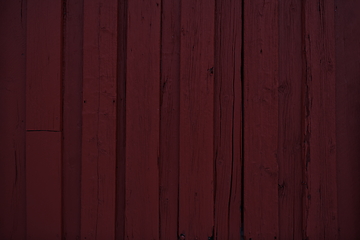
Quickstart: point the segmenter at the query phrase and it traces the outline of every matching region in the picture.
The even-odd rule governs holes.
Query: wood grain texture
[[[116,127],[117,73],[117,22],[113,20],[117,18],[117,0],[112,1],[93,0],[84,2],[84,9],[83,78],[82,147],[81,205],[81,239],[113,239],[115,235],[116,157]]]
[[[359,235],[360,211],[359,140],[360,94],[359,71],[360,52],[359,3],[354,0],[289,0],[285,1],[253,0],[181,0],[118,1],[114,0],[20,0],[0,2],[0,191],[0,239],[209,239],[298,239],[353,239]]]
[[[360,55],[360,49],[359,45],[360,39],[360,19],[357,9],[360,9],[360,2],[353,0],[341,1],[335,0],[336,46],[336,136],[337,172],[338,185],[337,183],[338,209],[339,239],[351,239],[355,236],[360,236],[360,210],[359,206],[360,200],[360,176],[359,172],[360,168],[360,160],[359,162],[360,150],[359,146],[360,138],[360,127],[359,123],[360,115],[360,73],[359,69]]]
[[[26,132],[26,224],[27,233],[25,238],[29,240],[42,239],[61,239],[61,164],[61,132],[36,131]]]
[[[216,28],[215,43],[215,59],[214,74],[215,78],[214,89],[214,134],[215,168],[215,180],[214,227],[214,239],[240,239],[241,214],[240,210],[241,200],[241,161],[240,157],[241,123],[241,64],[242,16],[241,1],[226,0],[226,1],[216,1],[216,19],[215,24]]]
[[[126,72],[127,76],[126,89],[126,176],[125,239],[159,239],[159,168],[158,164],[159,158],[160,104],[160,44],[161,36],[160,32],[161,12],[161,2],[156,0],[144,1],[137,0],[128,2],[127,56],[127,67]]]
[[[279,1],[279,83],[278,98],[279,102],[278,149],[279,176],[278,183],[279,188],[278,192],[279,202],[279,239],[302,239],[302,174],[302,112],[302,47],[301,49],[302,41],[302,12],[301,1],[296,0],[292,1]]]
[[[278,133],[278,1],[271,1],[253,0],[244,2],[244,123],[244,231],[245,239],[275,239],[279,237],[278,212],[278,170],[277,155]]]
[[[83,31],[83,1],[73,0],[64,1],[63,12],[64,19],[63,34],[63,126],[63,147],[62,174],[63,188],[62,197],[63,201],[62,206],[62,219],[63,237],[68,240],[73,239],[80,239],[81,197],[81,143],[82,137],[81,133],[82,115],[82,77],[83,67],[82,63]]]
[[[183,0],[181,4],[180,69],[180,161],[179,168],[180,172],[179,183],[179,234],[185,235],[186,239],[205,239],[213,236],[214,196],[214,178],[213,174],[214,168],[213,128],[214,108],[214,30],[214,21],[215,1],[197,1]]]
[[[160,109],[161,113],[160,118],[160,160],[159,164],[160,176],[160,226],[160,239],[177,239],[178,233],[178,209],[179,175],[179,106],[180,64],[180,1],[162,0],[161,41],[161,76]]]
[[[303,132],[304,136],[304,167],[303,165],[304,175],[303,180],[305,185],[304,194],[304,203],[303,230],[304,234],[303,238],[316,239],[337,239],[338,233],[336,171],[336,137],[335,114],[335,49],[334,26],[334,1],[321,1],[317,2],[307,1],[303,1],[304,47],[304,82],[303,86],[304,122]]]
[[[27,80],[26,87],[26,113],[27,111],[26,126],[26,130],[38,130],[61,131],[61,110],[62,106],[61,101],[61,57],[62,9],[61,0],[52,1],[42,0],[32,0],[27,2],[27,19],[26,26],[27,30],[26,61],[26,76]]]
[[[0,239],[7,239],[20,240],[25,239],[26,235],[25,186],[25,85],[26,74],[25,61],[26,29],[26,5],[21,1],[1,1],[0,6],[0,102],[0,187],[1,191],[0,204]]]

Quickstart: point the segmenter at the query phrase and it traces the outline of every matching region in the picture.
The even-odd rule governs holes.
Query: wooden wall
[[[360,234],[360,146],[360,45],[359,1],[353,0],[306,1],[298,0],[281,1],[245,0],[128,0],[16,0],[0,2],[0,239],[60,239],[141,239],[232,240],[283,239],[356,239]]]

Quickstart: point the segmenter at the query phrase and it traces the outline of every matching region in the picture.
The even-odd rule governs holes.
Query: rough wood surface
[[[304,47],[304,63],[303,102],[304,106],[303,113],[303,127],[304,143],[303,148],[304,152],[303,161],[304,202],[303,211],[303,238],[316,239],[336,239],[338,234],[337,200],[336,163],[335,93],[335,48],[334,25],[334,1],[321,1],[319,2],[303,1]]]
[[[179,169],[180,173],[179,184],[179,234],[185,235],[186,239],[205,239],[213,236],[214,186],[214,177],[213,173],[214,169],[213,128],[214,107],[213,103],[214,95],[214,20],[215,1],[197,1],[185,0],[181,2],[180,69],[180,160]]]
[[[331,239],[352,239],[359,234],[360,212],[359,142],[360,136],[358,124],[360,103],[359,63],[360,57],[358,3],[354,0],[313,1],[309,0],[268,1],[260,0],[199,0],[127,1],[105,0],[20,0],[0,2],[0,190],[0,239],[181,239]]]
[[[82,239],[113,239],[115,236],[115,207],[116,183],[116,137],[117,81],[116,71],[117,69],[117,22],[113,20],[117,18],[117,1],[90,0],[84,3],[83,82],[82,143],[81,208],[81,235]]]
[[[127,57],[127,67],[126,72],[127,76],[126,89],[126,147],[125,151],[126,157],[126,195],[125,218],[125,239],[159,239],[159,168],[158,163],[159,159],[160,101],[160,44],[161,34],[160,30],[161,14],[161,2],[156,0],[144,1],[137,0],[128,2]]]
[[[278,134],[278,1],[246,0],[244,4],[244,118],[244,234],[246,239],[273,239],[278,238],[278,169],[277,156]]]
[[[180,57],[180,1],[167,0],[162,2],[162,26],[161,43],[161,71],[160,108],[161,112],[160,119],[160,156],[159,160],[160,192],[160,239],[177,239],[178,224],[179,174],[179,113]]]
[[[278,138],[278,155],[277,153],[279,168],[278,188],[279,206],[279,239],[302,239],[302,190],[303,186],[302,181],[302,120],[302,58],[302,13],[301,0],[293,0],[291,1],[280,1],[279,4],[279,93],[279,115]]]
[[[241,194],[241,161],[240,156],[241,124],[241,66],[242,16],[241,1],[226,0],[226,1],[216,1],[215,41],[214,90],[214,132],[215,174],[214,179],[215,187],[214,191],[215,195],[214,212],[214,239],[224,239],[222,240],[240,239],[241,213],[240,214]]]

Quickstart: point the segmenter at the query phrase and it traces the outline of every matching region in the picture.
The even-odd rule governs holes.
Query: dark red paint
[[[214,0],[208,1],[172,0],[152,1],[81,0],[1,1],[0,6],[0,114],[0,239],[99,239],[208,239],[227,240],[242,239],[356,239],[359,234],[360,212],[359,144],[360,140],[358,125],[360,100],[359,63],[360,57],[358,3],[353,0],[310,1]]]

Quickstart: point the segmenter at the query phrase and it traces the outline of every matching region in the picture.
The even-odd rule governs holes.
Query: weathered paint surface
[[[179,171],[179,234],[182,234],[191,239],[196,239],[212,237],[213,233],[214,190],[213,179],[214,166],[213,165],[214,153],[213,146],[214,76],[213,72],[214,64],[214,14],[207,14],[214,11],[214,1],[198,1],[186,0],[181,2],[181,9],[180,60],[180,121],[179,126],[180,130]],[[192,16],[199,16],[195,18]]]
[[[278,129],[279,133],[278,140],[278,162],[279,172],[278,183],[279,187],[278,191],[279,203],[279,226],[281,226],[279,233],[279,239],[302,239],[302,190],[303,186],[302,181],[302,171],[298,171],[302,168],[302,116],[302,81],[303,77],[302,72],[302,39],[301,16],[302,10],[301,5],[301,1],[296,0],[294,1],[281,1],[279,4],[279,93],[279,122]]]
[[[360,55],[357,4],[355,0],[305,1],[216,0],[208,1],[172,0],[152,1],[80,0],[29,0],[25,1],[1,1],[0,6],[0,113],[0,186],[2,194],[0,201],[0,239],[226,239],[355,239],[359,234],[359,136],[358,125],[360,100],[359,61]]]
[[[117,108],[116,104],[117,96],[117,22],[113,20],[117,18],[117,1],[113,1],[92,0],[90,1],[84,1],[84,16],[83,59],[82,136],[81,181],[81,239],[111,239],[115,238],[116,186],[116,112]]]
[[[253,239],[278,238],[278,168],[277,155],[278,133],[278,19],[278,2],[274,1],[263,5],[263,1],[245,1],[244,6],[244,77],[244,143],[244,220],[244,233],[247,239]]]
[[[330,1],[315,3],[306,0],[303,4],[303,47],[304,54],[303,59],[303,128],[303,180],[304,189],[303,196],[303,238],[318,239],[336,239],[338,232],[337,197],[336,170],[336,153],[335,102],[335,49],[334,26],[334,2]]]
[[[215,155],[214,160],[214,201],[214,237],[217,239],[240,239],[241,213],[239,207],[241,204],[241,131],[242,127],[241,114],[241,102],[242,98],[241,77],[241,62],[242,18],[242,6],[240,1],[216,1],[215,32],[215,51],[214,74],[214,148]]]
[[[159,124],[160,114],[160,47],[161,33],[160,29],[161,15],[161,2],[153,0],[145,2],[137,0],[128,2],[127,43],[126,76],[126,105],[125,174],[125,239],[140,239],[144,238],[153,239],[159,239],[159,132],[160,128]],[[130,178],[127,176],[135,176]]]
[[[161,70],[160,103],[160,123],[159,178],[159,217],[160,239],[177,239],[178,224],[179,211],[178,213],[179,195],[179,131],[180,111],[179,113],[180,101],[179,89],[180,83],[179,79],[180,77],[180,1],[167,0],[162,2],[162,23],[161,46]]]

